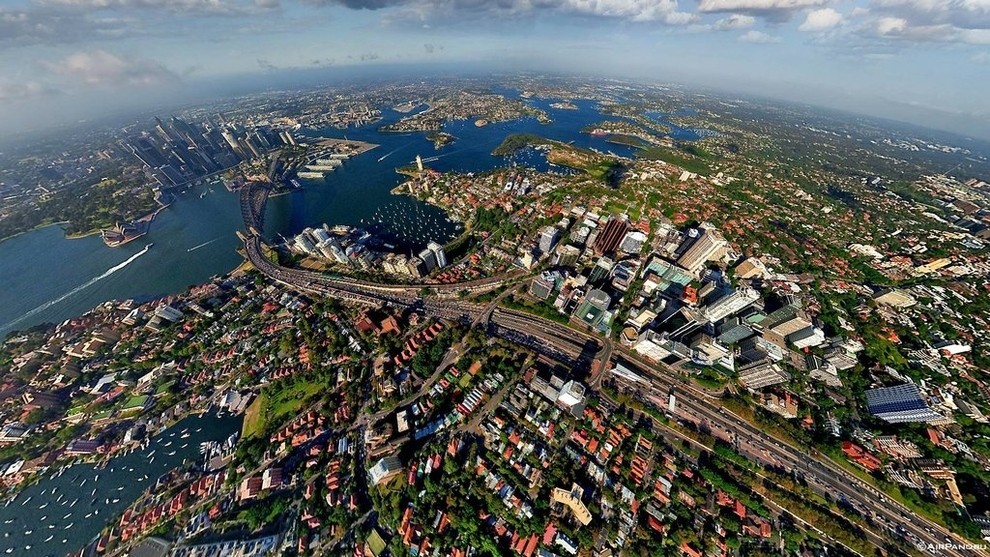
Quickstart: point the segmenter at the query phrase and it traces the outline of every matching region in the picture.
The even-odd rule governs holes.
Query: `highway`
[[[676,371],[642,363],[625,348],[613,346],[611,341],[528,313],[453,299],[421,298],[422,285],[387,285],[335,278],[314,272],[280,267],[264,256],[260,234],[261,214],[267,194],[247,186],[241,190],[241,206],[247,230],[244,241],[245,254],[256,269],[270,278],[295,288],[356,303],[416,308],[434,317],[467,324],[484,323],[489,332],[525,346],[569,365],[586,369],[597,356],[603,367],[589,387],[597,390],[613,353],[625,355],[627,365],[647,380],[636,387],[641,398],[664,408],[671,389],[676,392],[676,417],[702,424],[734,445],[744,444],[749,456],[764,455],[763,460],[804,474],[810,484],[835,499],[842,495],[864,512],[895,528],[900,525],[913,544],[923,543],[941,547],[930,554],[957,557],[968,555],[990,555],[986,550],[966,548],[969,543],[940,525],[918,515],[824,457],[810,455],[768,434],[725,409],[715,396],[694,386]],[[438,296],[461,291],[483,292],[502,286],[506,276],[468,283],[428,286],[430,292]]]

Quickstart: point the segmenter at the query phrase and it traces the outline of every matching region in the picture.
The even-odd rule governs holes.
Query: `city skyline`
[[[703,0],[699,1],[565,0],[482,2],[465,1],[423,2],[412,0],[277,1],[186,0],[162,3],[134,0],[33,0],[13,3],[0,9],[0,120],[11,131],[25,131],[89,120],[120,110],[141,110],[229,93],[319,83],[346,77],[363,68],[381,73],[430,67],[435,72],[526,70],[587,74],[704,86],[866,113],[988,139],[988,115],[980,93],[990,82],[986,70],[990,55],[990,4],[975,0],[938,3],[919,0]]]

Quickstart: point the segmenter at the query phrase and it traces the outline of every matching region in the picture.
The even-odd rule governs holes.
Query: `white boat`
[[[51,535],[43,541],[46,543],[50,541],[54,538],[54,535]]]
[[[112,501],[112,503],[117,503],[121,500],[117,498],[114,498]]]
[[[93,513],[89,513],[85,515],[84,518],[85,518],[89,519],[88,518],[92,517]]]
[[[26,505],[26,504],[33,498],[29,496],[29,497],[22,502],[22,506]]]
[[[33,530],[27,530],[23,533],[26,535],[31,535],[33,532]]]
[[[39,521],[43,521],[42,522],[46,520],[47,519],[47,515],[44,516],[39,519]]]
[[[47,502],[37,508],[40,510],[43,509],[47,507],[49,503]]]
[[[13,552],[13,548],[9,548],[4,552],[8,554],[9,554]]]
[[[64,528],[66,530],[67,530],[71,528],[74,524],[75,523],[71,523]]]

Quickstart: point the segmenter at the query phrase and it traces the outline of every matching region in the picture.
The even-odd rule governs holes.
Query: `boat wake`
[[[220,237],[218,237],[190,248],[187,249],[187,252],[191,252],[199,249],[216,241],[220,239]]]
[[[378,162],[381,162],[393,154],[413,144],[415,142],[410,142],[399,147],[387,153],[378,159]]]
[[[48,301],[25,313],[13,320],[0,326],[0,331],[4,331],[9,329],[18,323],[54,305],[59,303],[101,281],[129,265],[150,250],[151,246],[150,244],[140,251],[134,254],[122,262],[110,268],[101,274],[78,286],[57,298]]]

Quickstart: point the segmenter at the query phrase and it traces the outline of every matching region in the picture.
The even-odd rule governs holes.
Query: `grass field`
[[[280,423],[287,418],[295,415],[310,399],[324,388],[323,384],[311,381],[299,380],[274,394],[266,390],[261,393],[246,410],[242,430],[242,437],[263,434],[269,423]]]
[[[242,439],[263,433],[265,423],[263,410],[266,404],[267,397],[261,393],[248,407],[245,412],[242,430]]]

